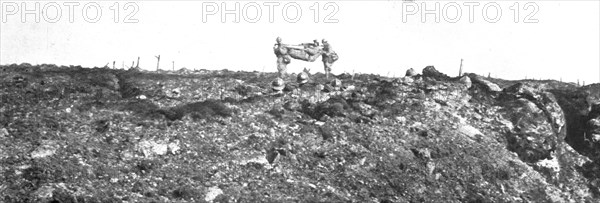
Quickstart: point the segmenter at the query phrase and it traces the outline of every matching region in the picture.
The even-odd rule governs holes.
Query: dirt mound
[[[103,68],[59,67],[47,64],[39,65],[23,64],[0,67],[0,101],[0,163],[2,202],[163,202],[186,201],[246,202],[596,202],[600,197],[598,163],[600,125],[595,85],[580,87],[555,81],[511,81],[468,74],[461,78],[452,78],[430,67],[424,69],[423,74],[400,78],[388,78],[370,74],[337,75],[338,82],[320,73],[313,74],[307,84],[299,85],[291,81],[287,92],[273,93],[270,84],[277,74],[223,70],[186,73],[111,70]]]

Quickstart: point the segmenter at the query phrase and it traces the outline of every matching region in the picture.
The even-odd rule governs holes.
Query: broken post
[[[138,55],[137,61],[137,65],[134,67],[139,68],[140,57]],[[133,66],[132,65],[132,67],[133,67]]]
[[[172,62],[172,69],[174,72],[175,66],[174,64],[175,64],[173,60]]]
[[[113,65],[112,69],[115,69],[115,65],[116,61],[113,61]]]
[[[160,70],[159,69],[160,57],[160,55],[154,57],[158,58],[157,59],[157,67],[156,71]]]
[[[132,64],[130,68],[133,68],[135,64],[135,61],[132,61]]]
[[[459,77],[463,76],[462,75],[462,69],[463,63],[463,59],[461,59],[459,70]]]

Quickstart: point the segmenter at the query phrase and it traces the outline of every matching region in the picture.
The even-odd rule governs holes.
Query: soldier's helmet
[[[275,79],[272,83],[272,87],[273,91],[278,91],[276,92],[282,91],[285,87],[285,83],[283,79],[279,78]]]
[[[302,73],[298,74],[297,78],[297,82],[300,84],[304,84],[308,82],[309,77],[307,73],[305,72],[300,72]]]
[[[279,37],[277,37],[276,40],[277,43],[281,43],[282,39]]]

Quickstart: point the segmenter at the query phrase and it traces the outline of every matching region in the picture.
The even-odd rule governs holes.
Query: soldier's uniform
[[[321,49],[317,40],[314,40],[313,43],[305,43],[301,44],[302,48],[287,47],[281,43],[281,38],[276,39],[277,43],[273,47],[275,54],[277,58],[277,68],[279,73],[279,77],[283,78],[287,80],[288,78],[287,70],[287,66],[291,61],[292,58],[310,62],[316,61],[319,56],[322,56],[322,60],[327,77],[328,78],[331,71],[331,67],[334,62],[338,60],[338,56],[333,50],[330,45],[326,40],[322,40],[323,49]]]
[[[331,67],[335,61],[336,61],[339,59],[338,55],[334,52],[330,44],[325,40],[323,40],[323,46],[322,61],[324,65],[324,70],[326,74],[327,78],[328,77],[330,72],[331,72]]]
[[[279,77],[284,78],[288,77],[287,76],[287,66],[291,61],[291,59],[288,53],[288,49],[281,44],[281,38],[277,37],[277,44],[275,44],[274,48],[274,52],[277,58],[277,68],[279,75]]]

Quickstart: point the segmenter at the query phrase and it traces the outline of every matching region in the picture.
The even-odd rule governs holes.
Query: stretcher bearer
[[[322,42],[323,46],[322,59],[324,66],[324,70],[326,74],[326,78],[329,78],[329,74],[330,74],[333,63],[339,59],[338,55],[334,52],[331,46],[328,42],[327,40],[323,39]]]

